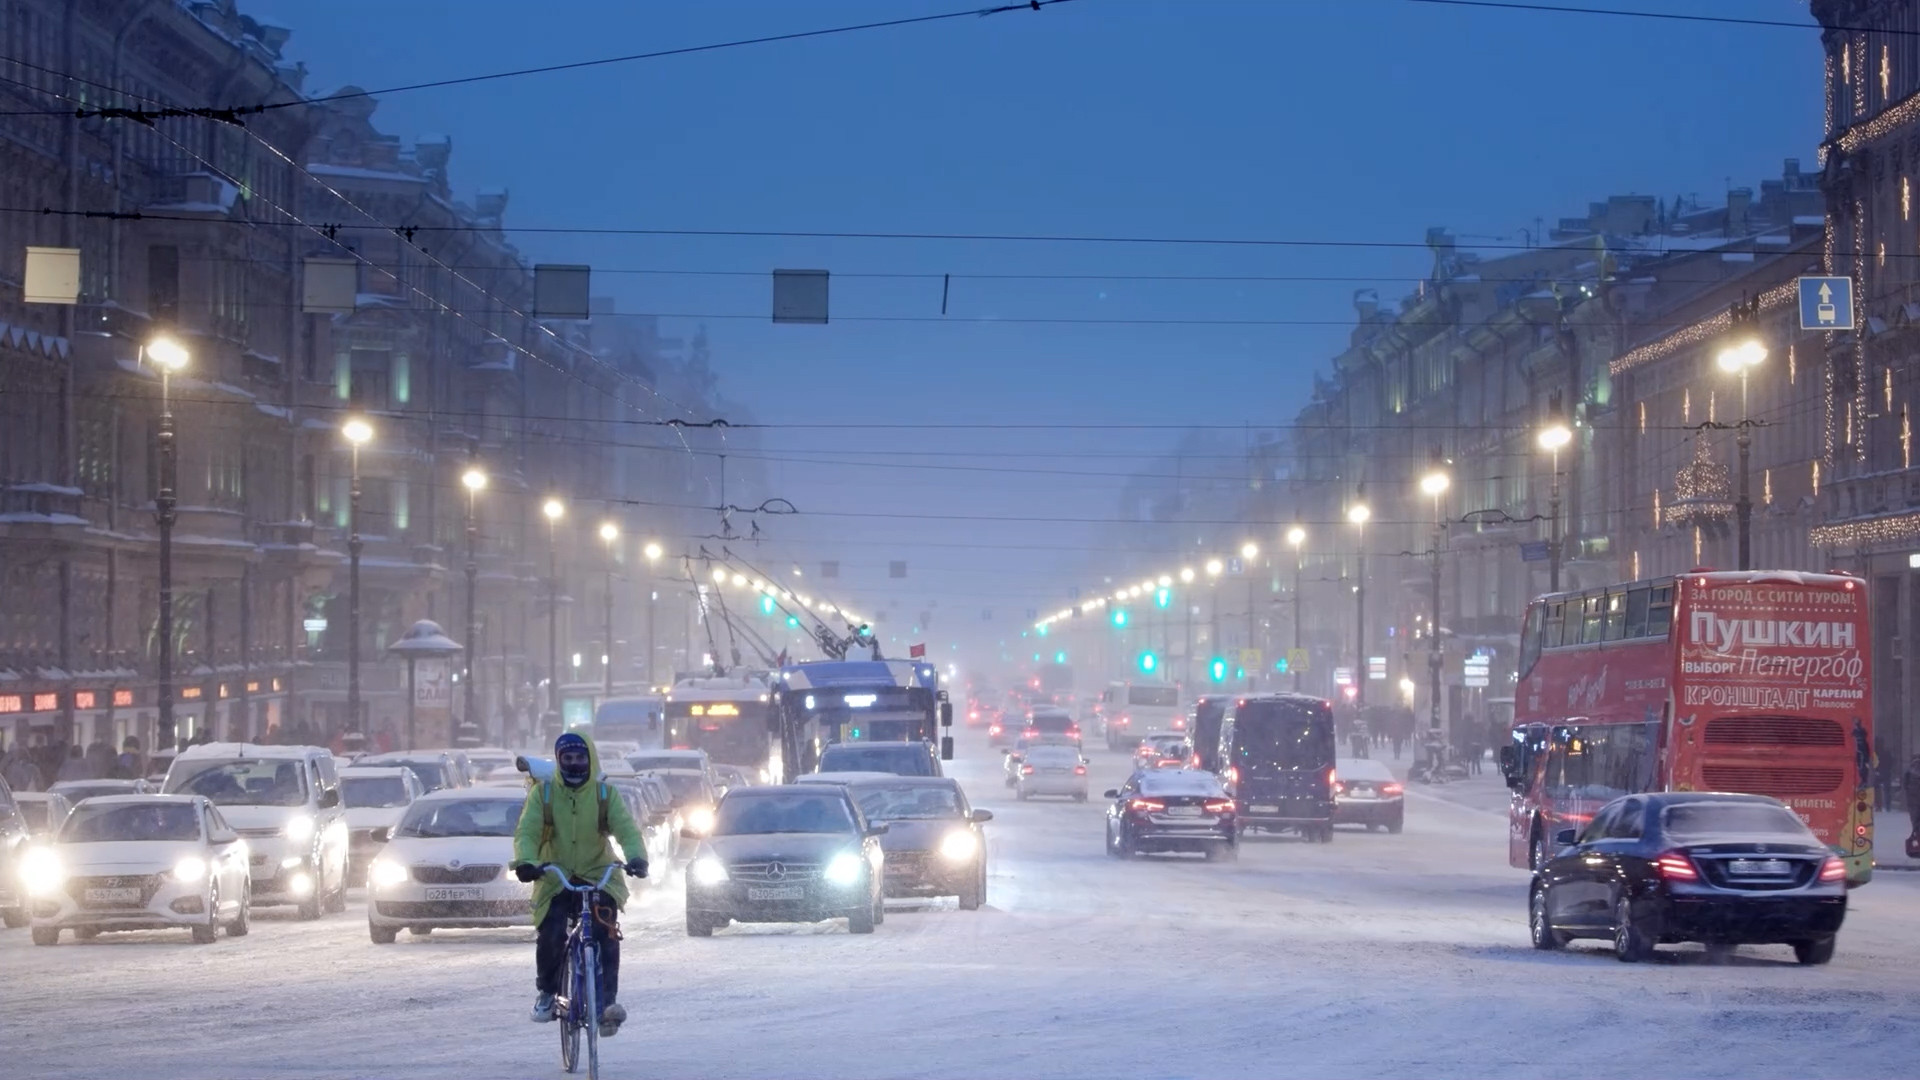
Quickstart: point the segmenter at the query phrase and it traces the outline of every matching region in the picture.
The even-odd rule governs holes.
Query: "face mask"
[[[558,769],[564,782],[570,786],[579,786],[588,779],[590,760],[586,754],[568,754],[562,756],[557,763]]]

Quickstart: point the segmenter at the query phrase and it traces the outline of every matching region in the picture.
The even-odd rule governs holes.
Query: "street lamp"
[[[558,497],[549,497],[543,503],[542,512],[549,524],[549,612],[548,685],[546,725],[553,730],[558,729],[561,712],[558,640],[558,611],[560,584],[557,567],[557,525],[565,513],[565,505]]]
[[[348,689],[348,710],[347,733],[364,734],[360,674],[360,569],[363,543],[358,520],[361,496],[359,464],[360,450],[373,436],[373,428],[363,419],[355,417],[345,421],[339,430],[350,446],[349,530]]]
[[[1306,535],[1305,530],[1297,525],[1289,529],[1285,538],[1288,545],[1294,550],[1295,558],[1293,593],[1293,659],[1297,660],[1303,655],[1302,600],[1302,550]],[[1303,672],[1290,661],[1289,666],[1293,676],[1294,689],[1298,691],[1301,687]]]
[[[1260,550],[1257,544],[1247,541],[1240,548],[1241,565],[1247,581],[1247,650],[1258,651],[1257,635],[1256,588],[1254,562]],[[1256,663],[1243,664],[1246,670],[1247,688],[1250,693],[1257,688]]]
[[[645,668],[648,690],[656,685],[655,674],[656,641],[655,636],[655,612],[658,596],[657,583],[654,578],[654,566],[663,554],[662,544],[650,540],[642,550],[648,564],[649,592],[647,634],[647,657]],[[800,573],[796,567],[795,574]]]
[[[159,462],[159,487],[155,497],[155,518],[159,533],[158,692],[158,746],[170,745],[174,737],[172,538],[176,517],[176,449],[170,401],[170,377],[185,368],[190,358],[187,350],[171,338],[159,336],[142,346],[143,357],[159,371],[161,379],[161,414],[157,438]]]
[[[1565,419],[1558,396],[1555,392],[1550,404],[1547,420],[1537,434],[1537,445],[1551,454],[1551,471],[1549,515],[1550,521],[1550,571],[1549,592],[1558,592],[1560,587],[1560,569],[1562,544],[1560,518],[1561,487],[1558,463],[1560,451],[1571,443],[1573,433]]]
[[[603,657],[603,699],[610,699],[613,694],[613,581],[614,545],[619,535],[619,530],[615,522],[602,522],[598,532],[605,545],[605,587],[603,613],[604,646]]]
[[[1741,416],[1736,437],[1739,467],[1738,492],[1736,506],[1738,537],[1738,568],[1743,571],[1751,569],[1751,524],[1750,469],[1751,423],[1748,412],[1748,385],[1750,372],[1765,361],[1769,351],[1757,335],[1758,297],[1751,300],[1736,301],[1731,307],[1729,338],[1717,355],[1717,364],[1722,371],[1739,376],[1741,387]]]
[[[477,494],[487,486],[488,475],[478,467],[470,467],[462,474],[461,481],[468,493],[465,521],[466,555],[465,573],[466,585],[466,649],[463,655],[464,671],[464,723],[478,725],[474,658],[479,648],[476,610],[477,576],[476,540],[477,536],[476,507]]]
[[[1366,524],[1370,518],[1370,508],[1363,502],[1356,502],[1347,509],[1347,520],[1356,526],[1359,535],[1356,544],[1356,666],[1353,672],[1354,704],[1357,709],[1364,705],[1365,687],[1368,674],[1365,641],[1365,607],[1364,603],[1366,568],[1364,534]]]
[[[1431,544],[1430,613],[1428,661],[1429,683],[1430,732],[1437,738],[1441,736],[1442,722],[1441,698],[1443,657],[1440,630],[1442,551],[1445,540],[1444,519],[1441,512],[1441,497],[1450,487],[1450,476],[1437,464],[1419,481],[1420,490],[1434,501],[1434,536]],[[1437,769],[1440,763],[1436,760],[1428,762],[1430,769]]]

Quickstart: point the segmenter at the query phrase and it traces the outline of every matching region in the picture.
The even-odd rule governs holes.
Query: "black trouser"
[[[583,894],[562,892],[551,901],[545,918],[538,927],[536,950],[536,988],[543,993],[557,993],[561,991],[567,952],[567,925],[569,917],[578,907]],[[596,919],[593,928],[600,958],[601,978],[600,1004],[603,1009],[616,1000],[620,957],[618,938],[612,937],[608,926]],[[617,917],[617,909],[608,906],[605,913]]]

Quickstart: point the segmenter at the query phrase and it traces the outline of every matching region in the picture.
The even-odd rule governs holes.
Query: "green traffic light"
[[[1211,680],[1216,683],[1221,683],[1226,680],[1228,666],[1226,661],[1222,658],[1215,658],[1210,662],[1209,671]]]
[[[787,625],[791,628],[797,628],[799,625],[799,621],[796,616],[789,615],[787,619]]]
[[[772,615],[776,606],[772,596],[763,594],[760,598],[759,602],[762,613],[766,615]]]
[[[1055,654],[1054,660],[1056,664],[1065,664],[1067,661],[1067,655],[1065,651],[1060,651]]]
[[[1152,651],[1146,651],[1141,653],[1138,659],[1138,666],[1143,674],[1152,674],[1157,670],[1158,662],[1157,656]]]
[[[1168,608],[1170,603],[1170,589],[1166,588],[1159,588],[1155,594],[1155,600],[1156,606],[1162,609]]]
[[[1111,618],[1112,625],[1117,628],[1125,628],[1128,624],[1128,612],[1124,609],[1117,609],[1113,611]]]

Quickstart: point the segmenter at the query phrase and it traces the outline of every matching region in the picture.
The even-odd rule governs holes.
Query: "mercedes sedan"
[[[846,917],[851,933],[871,933],[883,920],[884,856],[879,839],[889,830],[885,823],[870,823],[842,784],[817,783],[757,787],[732,791],[720,800],[712,830],[703,836],[689,829],[689,838],[701,840],[686,874],[686,933],[703,938],[732,922],[812,922]]]
[[[1709,954],[1724,959],[1739,945],[1788,944],[1803,965],[1830,961],[1846,910],[1845,865],[1784,804],[1762,795],[1680,792],[1626,796],[1603,806],[1577,838],[1569,828],[1553,838],[1562,848],[1534,875],[1529,894],[1529,926],[1534,947],[1552,951],[1574,938],[1611,939],[1617,958],[1628,963],[1652,959],[1657,944],[1703,942]]]

